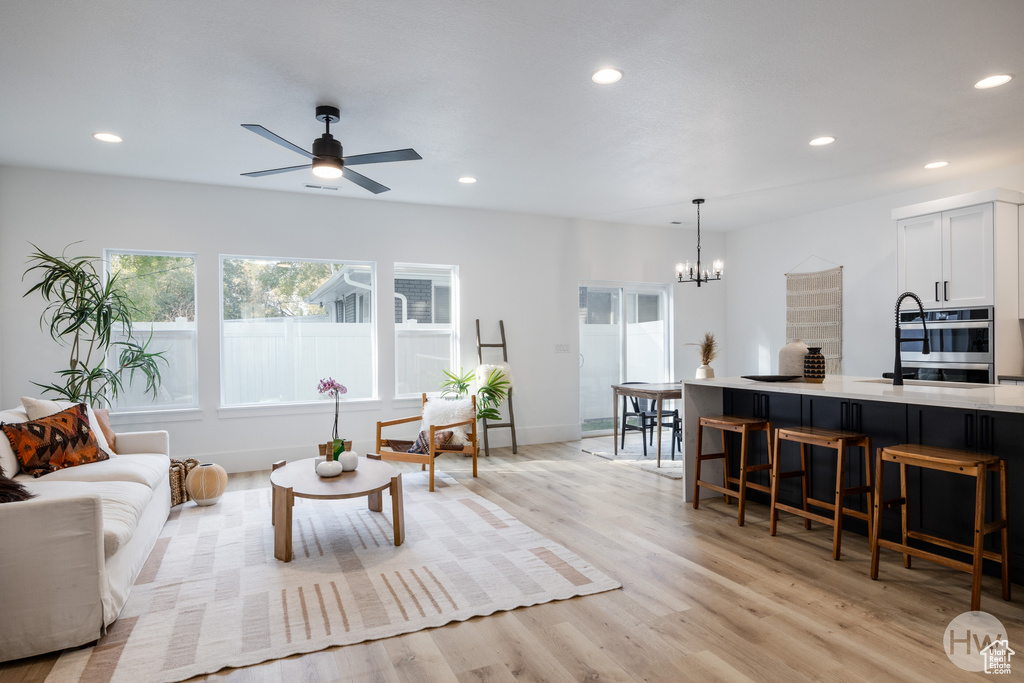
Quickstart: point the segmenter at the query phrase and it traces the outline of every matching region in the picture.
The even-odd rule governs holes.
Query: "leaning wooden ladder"
[[[488,436],[489,430],[497,428],[511,428],[512,454],[517,454],[517,444],[513,403],[513,391],[511,387],[508,392],[507,403],[509,419],[505,422],[489,424],[486,418],[482,419],[485,455],[489,456],[489,443]],[[481,343],[480,320],[476,318],[476,336],[478,351],[478,362],[483,365],[483,348],[501,348],[504,362],[508,363],[507,347],[503,320],[499,320],[499,326],[501,338],[501,343]],[[487,378],[477,378],[482,381]]]

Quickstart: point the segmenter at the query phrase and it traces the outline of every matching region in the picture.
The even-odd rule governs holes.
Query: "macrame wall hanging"
[[[786,273],[786,331],[787,343],[800,339],[809,347],[820,347],[826,361],[826,374],[840,374],[842,355],[842,265],[834,268],[818,272]]]

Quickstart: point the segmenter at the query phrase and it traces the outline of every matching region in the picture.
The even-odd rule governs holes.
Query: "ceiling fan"
[[[240,124],[245,128],[265,138],[312,160],[311,164],[279,168],[240,174],[249,177],[259,177],[307,169],[311,169],[319,178],[332,179],[343,176],[352,182],[376,194],[388,191],[389,188],[348,168],[355,165],[423,159],[420,155],[411,148],[344,157],[341,144],[330,134],[330,124],[339,122],[340,112],[337,107],[328,105],[316,106],[316,119],[325,124],[325,133],[313,142],[311,153],[288,141],[258,124]]]

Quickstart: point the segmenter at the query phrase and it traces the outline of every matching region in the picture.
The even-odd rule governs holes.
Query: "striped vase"
[[[211,463],[204,463],[195,467],[187,474],[185,485],[187,491],[197,505],[206,506],[216,504],[225,491],[227,483],[227,474],[224,468],[219,465]]]

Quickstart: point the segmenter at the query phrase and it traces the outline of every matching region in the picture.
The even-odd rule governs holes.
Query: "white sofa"
[[[0,662],[76,646],[98,639],[118,616],[169,515],[171,498],[169,482],[169,439],[166,431],[116,434],[116,454],[107,460],[68,468],[35,478],[22,472],[13,477],[37,496],[27,501],[0,503]],[[1,432],[0,451],[5,474],[10,475],[12,450]],[[0,422],[22,422],[29,418],[21,407],[0,413]]]

